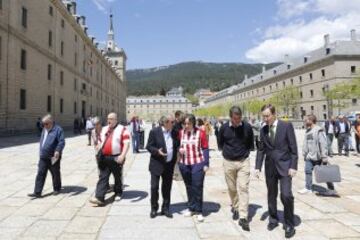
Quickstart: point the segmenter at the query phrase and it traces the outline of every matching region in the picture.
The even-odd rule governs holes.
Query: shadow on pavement
[[[283,224],[283,225],[285,224],[284,219],[284,212],[282,211],[278,211],[278,216],[279,222]],[[294,222],[295,226],[299,226],[301,223],[302,222],[300,217],[298,215],[294,215]],[[267,211],[263,213],[260,219],[262,220],[260,221],[265,221],[269,216],[269,215],[268,211]]]
[[[63,194],[71,193],[70,196],[75,196],[80,194],[86,191],[87,189],[86,187],[78,186],[63,186],[63,187],[60,193]]]
[[[212,202],[204,202],[203,205],[203,214],[205,217],[210,215],[211,213],[215,213],[219,211],[221,207],[222,206],[218,203]],[[186,202],[183,202],[179,203],[171,204],[170,209],[171,212],[181,214],[184,210],[188,209],[187,204]]]
[[[249,222],[251,222],[254,216],[255,216],[258,209],[262,208],[262,206],[261,205],[253,204],[249,204],[248,211],[248,216]]]
[[[130,202],[136,202],[140,201],[144,199],[148,196],[148,193],[144,191],[132,190],[128,190],[130,191],[124,191],[122,197],[122,199],[127,199],[132,201]]]
[[[36,136],[38,135],[35,133],[30,133],[28,134],[24,134],[16,135],[12,136],[0,137],[0,149],[5,148],[23,145],[27,144],[36,143],[40,141],[40,136]],[[65,131],[65,140],[69,138],[80,136],[82,136],[78,134],[75,134],[71,131]],[[85,135],[86,134],[84,134],[81,135]]]

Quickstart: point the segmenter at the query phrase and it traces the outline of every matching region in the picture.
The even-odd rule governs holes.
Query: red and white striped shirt
[[[182,148],[186,151],[180,161],[183,164],[188,165],[192,165],[200,163],[204,161],[203,152],[202,154],[202,149],[207,149],[208,147],[208,143],[205,131],[195,127],[191,132],[184,130],[180,130],[179,132],[180,144],[180,148]]]
[[[130,136],[129,132],[126,128],[126,127],[120,124],[118,124],[115,129],[111,130],[111,128],[109,131],[109,126],[106,126],[102,128],[101,135],[101,147],[103,146],[105,141],[106,141],[105,145],[102,150],[104,155],[106,156],[117,155],[121,154],[124,144],[129,142],[130,140]],[[107,137],[106,136],[107,134],[111,134]],[[105,139],[108,138],[107,140]]]

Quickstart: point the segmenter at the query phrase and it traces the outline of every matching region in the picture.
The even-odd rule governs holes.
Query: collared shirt
[[[270,130],[271,126],[272,126],[273,126],[274,134],[274,138],[276,135],[276,133],[278,121],[277,118],[272,125],[270,126],[269,127],[269,137],[270,135]]]
[[[171,131],[169,130],[168,132],[163,126],[162,128],[163,134],[166,145],[166,149],[167,153],[166,161],[169,162],[172,160],[173,152],[173,140],[171,135]]]
[[[234,127],[235,128],[241,126],[242,126],[242,121],[238,124],[240,125],[233,125],[230,119],[229,123],[229,127]]]
[[[347,123],[343,122],[344,123],[339,122],[340,129],[340,133],[345,133],[346,131],[346,125],[345,124]]]
[[[41,145],[43,148],[45,141],[46,143],[46,141],[48,134],[49,131],[46,129],[44,129],[44,134],[43,141]]]
[[[334,127],[332,123],[330,123],[329,126],[328,130],[328,134],[334,134]]]
[[[122,152],[123,146],[130,141],[130,135],[126,128],[122,125],[118,124],[115,129],[109,129],[109,126],[107,126],[103,127],[101,132],[100,137],[102,141],[100,146],[103,146],[103,153],[105,156],[120,155]]]

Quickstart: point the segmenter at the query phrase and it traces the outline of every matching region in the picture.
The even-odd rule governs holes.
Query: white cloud
[[[107,11],[109,7],[109,4],[117,0],[92,0],[92,1],[98,9],[100,11],[104,13],[108,13]]]
[[[306,1],[292,0],[278,0],[279,8],[278,17],[281,10],[285,19],[287,24],[279,24],[269,27],[262,32],[262,40],[253,48],[246,52],[246,57],[251,60],[258,62],[265,62],[282,61],[285,54],[295,57],[320,47],[324,44],[323,35],[329,34],[332,41],[337,40],[350,39],[350,29],[360,29],[360,0],[345,1],[337,0],[310,0]],[[316,16],[306,22],[305,17],[309,11]],[[290,3],[293,3],[294,9],[300,9],[298,13],[292,12]],[[303,2],[307,7],[303,7],[299,2]],[[296,7],[298,3],[302,6]]]

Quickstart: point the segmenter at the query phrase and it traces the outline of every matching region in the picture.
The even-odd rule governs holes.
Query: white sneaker
[[[299,192],[297,193],[302,194],[308,194],[312,192],[312,191],[306,188],[302,189],[297,191]]]
[[[194,215],[194,213],[189,210],[186,210],[184,214],[183,213],[184,217],[190,217]]]
[[[202,214],[198,214],[196,217],[197,221],[200,222],[204,222],[204,216]]]

